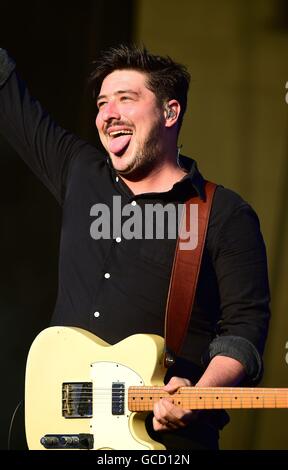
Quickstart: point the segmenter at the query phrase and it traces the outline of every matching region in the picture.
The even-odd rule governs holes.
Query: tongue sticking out
[[[109,151],[115,155],[122,154],[126,148],[129,144],[132,136],[129,134],[125,135],[123,135],[112,139],[109,144]]]

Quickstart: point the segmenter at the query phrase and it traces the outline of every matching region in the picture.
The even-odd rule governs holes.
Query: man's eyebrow
[[[139,96],[139,93],[133,90],[129,89],[125,90],[119,90],[113,94],[115,95],[119,95],[129,93],[127,94],[132,94],[138,96]],[[107,97],[107,95],[99,95],[97,98],[97,102],[102,99],[108,98]]]

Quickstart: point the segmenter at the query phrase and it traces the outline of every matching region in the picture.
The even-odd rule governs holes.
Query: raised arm
[[[48,188],[61,204],[65,188],[65,183],[70,161],[76,156],[80,149],[85,143],[55,123],[48,113],[43,109],[38,101],[31,96],[24,81],[19,76],[16,71],[16,65],[5,50],[0,49],[0,132],[4,137]]]

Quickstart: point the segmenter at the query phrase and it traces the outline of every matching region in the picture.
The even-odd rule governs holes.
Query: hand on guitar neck
[[[199,412],[198,411],[184,410],[178,406],[174,405],[169,398],[163,398],[156,403],[153,410],[154,414],[153,421],[153,427],[155,431],[162,431],[173,430],[178,428],[185,427],[193,418],[194,414]],[[163,388],[163,391],[167,392],[172,395],[172,394],[176,393],[179,388],[182,387],[192,386],[190,380],[174,376],[170,380]]]
[[[245,376],[245,370],[242,364],[238,361],[232,358],[224,356],[215,356],[211,361],[206,370],[196,385],[196,387],[203,387],[234,386],[239,384]],[[199,410],[185,410],[173,404],[169,398],[165,398],[154,404],[154,410],[153,427],[155,431],[161,431],[174,430],[188,425],[195,417]],[[163,391],[165,391],[172,395],[181,387],[193,386],[188,379],[177,377],[172,377],[168,383],[163,387]]]

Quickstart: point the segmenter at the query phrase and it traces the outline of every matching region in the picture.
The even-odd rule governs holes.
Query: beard
[[[148,175],[151,171],[161,163],[161,146],[160,142],[161,130],[161,124],[159,121],[156,126],[155,125],[146,139],[143,143],[139,142],[137,144],[136,151],[133,160],[128,164],[126,168],[122,170],[117,170],[117,173],[132,181],[138,181],[142,179]]]

